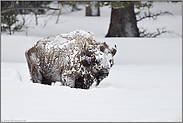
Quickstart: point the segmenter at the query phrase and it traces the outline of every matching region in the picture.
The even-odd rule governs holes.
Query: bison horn
[[[84,54],[88,56],[91,56],[91,53],[86,46],[86,44],[85,42],[84,49]]]
[[[113,47],[111,52],[113,57],[116,53],[117,51],[117,46],[115,44],[115,48],[114,49]]]

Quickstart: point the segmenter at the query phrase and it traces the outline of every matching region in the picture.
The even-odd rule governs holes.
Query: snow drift
[[[2,62],[1,77],[2,101],[1,105],[2,121],[58,121],[99,121],[112,121],[141,121],[175,121],[180,122],[182,118],[182,71],[181,67],[182,49],[182,43],[181,39],[175,38],[144,39],[128,38],[109,38],[107,39],[101,38],[97,41],[103,41],[112,46],[115,44],[118,46],[118,50],[115,56],[115,63],[111,69],[108,77],[102,81],[100,85],[96,88],[92,88],[89,90],[76,89],[58,85],[61,83],[56,83],[52,86],[48,86],[39,84],[34,84],[30,82],[29,70],[25,60],[24,54],[25,50],[31,47],[39,37],[13,36],[2,36]]]

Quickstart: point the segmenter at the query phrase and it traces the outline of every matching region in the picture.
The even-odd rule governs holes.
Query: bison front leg
[[[43,80],[41,72],[34,66],[31,66],[31,79],[33,83],[38,83],[42,84],[43,83],[42,80]]]
[[[88,89],[89,89],[91,85],[92,85],[94,81],[91,75],[90,74],[86,74],[82,76],[79,76],[75,81],[75,88]]]

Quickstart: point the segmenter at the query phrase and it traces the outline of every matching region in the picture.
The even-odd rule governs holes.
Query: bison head
[[[85,71],[91,71],[88,73],[83,73],[85,74],[89,74],[90,76],[90,80],[94,80],[90,83],[89,84],[88,82],[89,88],[94,81],[96,86],[98,86],[101,81],[108,76],[110,69],[113,66],[114,62],[113,57],[116,53],[117,49],[116,44],[115,47],[110,49],[108,45],[104,42],[105,43],[97,43],[94,45],[92,45],[86,46],[86,43],[83,49],[83,53],[84,55],[82,60],[81,63],[87,70]]]

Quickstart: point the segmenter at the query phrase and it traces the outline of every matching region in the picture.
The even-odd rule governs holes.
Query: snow
[[[77,35],[78,36],[82,37],[82,40],[86,40],[88,39],[95,40],[95,38],[92,32],[87,31],[83,30],[76,30],[71,32],[58,35],[54,35],[38,40],[41,42],[49,41],[50,42],[46,44],[46,48],[50,49],[51,48],[54,46],[55,49],[58,44],[58,46],[61,50],[64,47],[68,48],[70,44],[75,43],[76,39]]]
[[[64,122],[84,121],[93,122],[97,121],[110,122],[118,121],[122,122],[145,121],[181,122],[182,120],[182,38],[174,36],[173,37],[165,35],[155,39],[143,38],[103,38],[107,31],[109,18],[107,9],[105,7],[101,12],[101,17],[94,17],[95,19],[84,17],[84,15],[81,11],[63,15],[62,21],[69,19],[64,24],[62,23],[58,26],[53,26],[55,22],[53,21],[49,22],[47,26],[43,29],[38,26],[29,30],[29,36],[25,36],[25,34],[20,33],[10,36],[3,34],[1,37],[1,115],[1,121],[38,121],[47,122],[51,121]],[[104,41],[112,47],[117,46],[117,52],[114,58],[114,64],[110,71],[109,76],[103,80],[97,88],[93,87],[88,90],[69,88],[71,87],[61,86],[59,82],[51,86],[31,83],[28,67],[25,58],[25,51],[35,44],[35,42],[50,35],[54,35],[73,31],[79,29],[88,30],[94,33],[96,40],[102,42]],[[176,15],[174,19],[166,16],[162,17],[155,25],[151,25],[148,21],[144,21],[143,24],[150,29],[156,26],[164,24],[166,25],[178,33],[182,32],[181,25],[181,16]],[[91,26],[91,24],[85,25],[85,20],[102,25],[100,26]],[[76,22],[81,24],[73,24],[74,18]],[[44,19],[40,19],[39,22],[44,21]],[[67,26],[70,28],[63,28]],[[102,22],[98,20],[104,20]],[[68,26],[70,22],[71,26]]]
[[[56,21],[58,13],[55,12],[53,16],[49,15],[42,15],[38,16],[38,24],[36,27],[34,15],[32,14],[28,16],[23,16],[28,21],[24,24],[29,28],[24,27],[26,28],[23,29],[28,31],[16,32],[15,35],[26,35],[26,32],[28,36],[35,36],[48,37],[46,36],[61,34],[77,30],[85,30],[93,32],[97,38],[104,38],[107,33],[109,28],[110,20],[111,8],[107,7],[103,7],[100,9],[101,13],[101,17],[86,17],[85,14],[85,10],[82,6],[78,7],[83,9],[81,11],[71,12],[67,9],[62,9],[63,13],[60,17],[58,24],[56,24]],[[166,27],[167,30],[172,31],[180,35],[182,35],[182,15],[181,11],[182,5],[181,3],[173,4],[169,4],[170,8],[166,3],[161,3],[157,2],[155,7],[150,10],[154,13],[156,13],[161,8],[166,8],[161,10],[164,11],[168,10],[174,14],[173,16],[167,16],[169,15],[157,17],[159,18],[158,19],[154,21],[153,20],[145,19],[142,21],[138,22],[138,26],[140,29],[143,28],[147,29],[149,32],[153,32],[158,31],[155,29],[159,28]],[[163,37],[170,38],[181,37],[175,34],[162,34],[162,35],[157,38],[165,38]],[[22,20],[22,15],[18,17]],[[53,13],[52,11],[47,14]],[[45,27],[44,28],[45,23],[47,23]],[[7,33],[3,33],[4,36]]]
[[[19,62],[2,62],[1,76],[2,102],[2,120],[15,120],[38,121],[181,121],[181,110],[182,108],[181,103],[182,99],[181,66],[181,45],[182,47],[181,39],[149,39],[121,38],[114,39],[98,39],[103,40],[110,44],[116,44],[118,47],[117,55],[113,58],[115,63],[110,72],[109,76],[102,81],[98,88],[93,87],[89,90],[75,89],[63,86],[61,86],[59,82],[52,86],[48,86],[44,85],[31,83],[27,64],[25,61]],[[14,39],[14,36],[9,36],[9,40],[5,40],[2,37],[2,42],[8,42]],[[2,50],[2,58],[9,57],[11,56]],[[22,47],[26,39],[30,37],[21,36],[26,38],[19,43]],[[16,47],[9,45],[9,48],[15,51]],[[24,56],[20,56],[20,55],[16,57],[23,59]],[[2,45],[6,50],[6,46]],[[18,50],[22,50],[20,47]]]
[[[68,87],[62,86],[49,86],[26,83],[27,80],[22,80],[25,82],[21,82],[17,80],[11,81],[13,80],[3,80],[2,87],[2,120],[11,119],[20,119],[28,121],[140,121],[144,120],[151,121],[181,121],[181,92],[179,67],[155,66],[150,67],[142,66],[124,66],[116,65],[112,70],[110,76],[105,80],[101,84],[99,88],[95,88],[90,90],[72,89]],[[19,67],[25,66],[25,64],[20,64],[14,63],[16,69]],[[3,64],[3,66],[8,66],[11,64]]]

